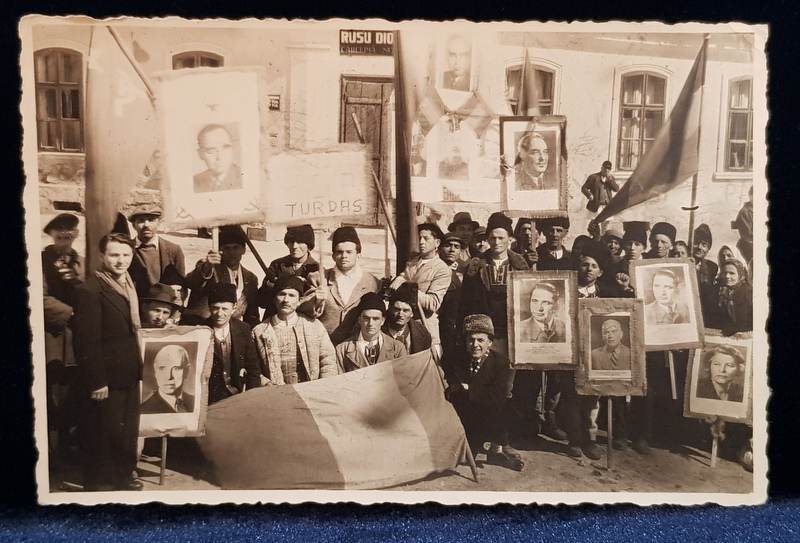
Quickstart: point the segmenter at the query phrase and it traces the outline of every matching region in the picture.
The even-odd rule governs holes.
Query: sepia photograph
[[[19,24],[27,249],[38,499],[43,504],[162,503],[361,503],[524,504],[637,503],[746,505],[764,502],[767,489],[767,305],[766,26],[644,23],[471,23],[466,21],[93,19],[28,15]],[[732,453],[721,446],[714,468],[704,459],[719,428],[714,419],[750,423],[753,432]],[[744,351],[737,336],[711,339],[706,326],[731,334],[753,333]],[[364,362],[358,369],[340,364],[343,351]]]

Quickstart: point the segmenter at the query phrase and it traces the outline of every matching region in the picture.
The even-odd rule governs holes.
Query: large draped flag
[[[516,114],[523,116],[537,116],[540,114],[538,104],[538,96],[535,77],[535,71],[530,63],[529,54],[526,46],[525,51],[524,60],[520,77],[520,89]]]
[[[700,129],[701,99],[705,78],[708,39],[706,38],[698,54],[682,90],[669,117],[661,128],[651,146],[641,159],[628,180],[610,202],[597,216],[594,220],[599,223],[621,211],[665,193],[674,188],[689,177],[697,173],[699,168],[698,147]]]
[[[453,407],[445,400],[442,380],[429,350],[338,376],[295,385],[274,386],[251,390],[208,407],[204,437],[198,439],[202,453],[212,467],[221,486],[226,489],[369,489],[383,488],[421,479],[431,474],[451,470],[466,459],[467,444],[463,428]]]
[[[123,207],[156,148],[156,127],[153,103],[145,85],[133,66],[134,60],[124,54],[120,45],[106,26],[93,26],[90,44],[86,90],[86,236],[88,269],[94,269],[98,262],[97,244],[102,236],[111,231],[119,210]]]

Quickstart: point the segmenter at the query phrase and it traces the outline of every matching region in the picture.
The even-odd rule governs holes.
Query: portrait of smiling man
[[[524,343],[562,343],[566,341],[566,327],[564,321],[557,317],[556,313],[559,307],[560,293],[553,283],[543,281],[536,284],[531,292],[530,305],[531,317],[520,322],[521,328],[520,341]]]

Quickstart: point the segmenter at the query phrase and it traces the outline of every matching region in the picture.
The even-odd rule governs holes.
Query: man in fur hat
[[[259,307],[265,308],[264,318],[274,315],[277,309],[274,305],[274,285],[277,280],[284,277],[293,276],[300,278],[305,289],[301,295],[306,293],[309,289],[319,287],[321,283],[320,264],[312,257],[311,252],[315,247],[315,233],[310,223],[296,226],[288,226],[284,238],[284,243],[290,253],[271,262],[261,286],[258,290],[257,301]],[[301,307],[300,312],[315,317],[314,312],[318,310],[327,293],[326,289],[317,289],[313,293],[320,303]]]
[[[325,270],[323,285],[327,285],[328,293],[316,311],[318,317],[330,335],[333,344],[337,345],[348,338],[357,326],[358,315],[357,306],[362,297],[369,292],[380,292],[381,284],[379,280],[360,266],[359,261],[361,256],[362,244],[354,227],[344,226],[335,230],[332,236],[332,256],[336,266]]]
[[[650,232],[650,250],[642,256],[645,258],[651,259],[655,258],[665,258],[669,257],[675,242],[677,232],[675,227],[669,223],[665,222],[656,222],[653,226]]]
[[[414,283],[405,282],[397,290],[393,291],[389,300],[388,317],[382,327],[382,331],[403,344],[410,355],[414,354],[431,348],[432,338],[426,327],[415,318],[418,314],[418,286]]]
[[[537,249],[538,257],[537,270],[541,271],[546,270],[575,270],[577,265],[573,256],[564,246],[564,242],[569,234],[570,222],[568,217],[553,217],[538,220],[537,223],[541,231],[545,238],[545,242],[539,245]]]
[[[351,371],[409,355],[403,344],[381,331],[385,318],[386,309],[382,296],[374,292],[368,292],[362,296],[357,309],[358,317],[359,332],[338,345],[335,349],[339,374]]]
[[[154,204],[143,204],[134,208],[130,213],[128,218],[136,232],[134,257],[129,272],[136,286],[139,297],[146,296],[151,286],[156,283],[164,283],[163,276],[168,266],[172,266],[182,277],[186,274],[184,253],[179,245],[162,238],[157,234],[162,214],[161,208]]]
[[[182,324],[202,324],[210,315],[207,299],[211,287],[218,283],[236,284],[237,300],[233,316],[248,323],[252,327],[260,322],[258,306],[255,301],[258,289],[258,281],[255,275],[241,265],[242,258],[246,251],[246,235],[240,226],[236,225],[219,227],[219,251],[210,250],[206,257],[197,262],[194,270],[187,275],[185,283],[191,290],[187,308],[183,313]]]
[[[524,466],[519,453],[510,447],[508,439],[506,406],[510,396],[515,373],[507,356],[491,349],[495,336],[495,330],[491,318],[484,314],[467,315],[463,322],[463,346],[458,353],[452,353],[443,365],[448,385],[444,395],[454,406],[463,424],[473,455],[485,452],[483,443],[490,440],[490,447],[487,453],[487,462],[520,472]]]
[[[703,222],[695,229],[692,242],[692,257],[695,263],[695,267],[697,274],[698,285],[713,285],[719,270],[717,263],[705,258],[709,252],[712,245],[713,238],[709,226]]]

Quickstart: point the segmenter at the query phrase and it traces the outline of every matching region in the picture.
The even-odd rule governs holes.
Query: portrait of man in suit
[[[185,392],[184,388],[189,371],[191,362],[188,352],[182,345],[166,345],[160,349],[153,359],[152,366],[158,388],[142,403],[141,410],[142,414],[173,413],[190,413],[194,411],[195,399],[193,395]]]
[[[470,91],[470,85],[472,54],[472,48],[470,40],[461,35],[453,35],[447,41],[445,54],[447,70],[443,75],[443,88],[461,91]]]
[[[591,351],[591,371],[631,371],[631,361],[632,359],[630,347],[622,343],[624,335],[623,326],[620,319],[614,318],[606,318],[602,323],[600,330],[603,346],[596,348]]]
[[[520,339],[521,343],[566,343],[566,326],[563,320],[556,316],[562,295],[556,285],[557,281],[541,281],[534,286],[530,296],[530,307],[531,317],[520,322],[521,330]]]
[[[520,191],[543,190],[557,190],[558,184],[553,167],[550,163],[550,149],[544,135],[540,132],[532,130],[522,136],[517,145],[517,157],[515,161],[515,190]],[[549,164],[551,171],[547,171]]]
[[[197,134],[197,149],[198,155],[205,165],[207,169],[194,175],[193,184],[195,193],[235,190],[242,188],[241,167],[234,162],[234,140],[229,129],[220,124],[210,124],[205,126]]]
[[[680,282],[676,273],[668,268],[658,268],[652,277],[651,287],[654,300],[645,305],[645,322],[650,325],[682,324],[690,323],[690,314],[688,305],[682,300],[680,300],[679,291]]]

